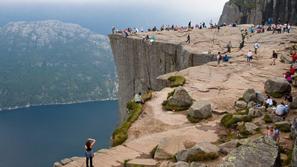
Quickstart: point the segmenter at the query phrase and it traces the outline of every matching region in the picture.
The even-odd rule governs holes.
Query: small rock
[[[63,165],[59,162],[55,162],[53,166],[54,167],[62,167]]]
[[[191,122],[198,122],[199,120],[206,119],[212,116],[212,112],[211,105],[209,102],[205,101],[195,101],[191,107],[190,108],[188,112],[188,118],[190,117],[192,119],[189,119]],[[198,120],[196,121],[191,121],[192,120]]]
[[[72,160],[68,158],[64,158],[66,159],[61,160],[61,164],[64,165],[65,165],[71,162]]]
[[[190,165],[190,167],[207,167],[207,165],[202,163],[196,162],[192,162]]]
[[[238,110],[243,110],[247,108],[247,103],[245,101],[239,100],[240,101],[236,101],[235,104],[235,109]]]
[[[252,108],[256,106],[256,102],[252,101],[251,101],[249,102],[248,103],[247,108]]]
[[[134,159],[127,162],[127,167],[133,167],[137,166],[146,167],[157,167],[157,163],[158,164],[156,160],[152,159]]]
[[[291,92],[291,86],[287,80],[283,78],[278,77],[274,77],[276,78],[268,79],[265,83],[265,84],[264,88],[266,93],[273,97],[278,98],[282,97],[283,95],[288,94]]]
[[[290,132],[291,128],[291,124],[287,121],[280,121],[282,122],[277,122],[275,123],[276,129],[277,127],[280,131],[285,132]]]
[[[249,122],[246,122],[245,125],[246,130],[251,134],[255,134],[257,130],[258,132],[259,128],[259,127],[253,123]]]
[[[264,109],[265,112],[265,107],[261,108],[263,107],[259,108],[253,107],[249,109],[248,115],[255,118],[258,117],[260,117],[264,114],[262,113]]]
[[[189,149],[183,150],[177,153],[176,155],[176,159],[179,161],[187,161],[185,162],[200,161],[216,159],[218,156],[219,149],[216,145],[210,144],[212,143],[202,142],[204,143],[199,143],[193,147]]]
[[[257,102],[263,104],[265,102],[266,98],[264,95],[259,92],[256,92],[256,94]]]
[[[245,91],[243,95],[243,98],[246,103],[250,102],[251,101],[257,102],[256,101],[257,99],[255,90],[253,89],[249,89]]]

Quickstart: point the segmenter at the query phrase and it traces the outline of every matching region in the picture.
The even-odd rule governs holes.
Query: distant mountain
[[[6,108],[18,106],[47,104],[76,102],[83,101],[115,98],[117,92],[116,71],[108,38],[102,35],[96,34],[78,25],[65,23],[53,20],[48,21],[28,22],[11,22],[0,29],[0,108]]]

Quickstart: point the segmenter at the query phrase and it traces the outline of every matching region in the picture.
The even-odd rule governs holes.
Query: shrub
[[[227,114],[225,115],[224,115],[220,122],[221,122],[221,123],[224,127],[229,128],[233,126],[238,122],[240,122],[240,119],[234,118],[232,114]]]
[[[173,91],[169,92],[167,96],[167,100],[168,99],[174,95],[175,91],[174,89]]]
[[[166,99],[162,104],[164,110],[169,111],[184,111],[190,108],[190,106],[178,106],[170,105]]]
[[[182,76],[172,76],[168,78],[168,79],[170,83],[170,87],[175,87],[182,86],[186,83],[186,79]]]
[[[192,155],[190,155],[187,160],[188,162],[203,161],[207,161],[216,159],[220,156],[216,153],[207,153],[202,152]]]
[[[152,99],[153,92],[152,91],[148,91],[144,94],[143,94],[142,98],[144,102],[146,102]]]
[[[128,131],[131,126],[138,118],[142,112],[142,105],[134,102],[132,101],[131,101],[127,103],[127,109],[129,110],[129,114],[127,119],[113,132],[112,137],[112,146],[116,146],[122,144],[126,139],[127,141],[128,135]]]

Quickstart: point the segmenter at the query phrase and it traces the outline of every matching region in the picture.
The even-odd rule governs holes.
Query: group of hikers
[[[293,51],[291,55],[292,63],[289,70],[285,73],[284,72],[284,77],[288,82],[292,84],[293,83],[293,79],[295,75],[297,67],[297,55],[296,51]]]

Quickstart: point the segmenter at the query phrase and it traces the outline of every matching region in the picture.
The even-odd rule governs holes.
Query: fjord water
[[[1,152],[0,161],[0,167],[51,167],[54,162],[67,157],[78,156],[84,156],[84,143],[86,138],[90,137],[94,138],[98,141],[95,146],[95,150],[108,147],[110,146],[110,137],[118,122],[118,108],[117,101],[101,101],[99,102],[92,102],[76,104],[41,106],[40,106],[0,112],[0,148]]]

